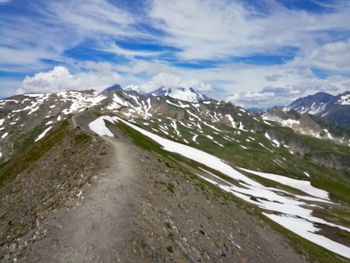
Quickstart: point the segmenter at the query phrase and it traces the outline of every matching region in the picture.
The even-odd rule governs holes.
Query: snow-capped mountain
[[[322,139],[332,140],[346,145],[349,144],[350,134],[350,130],[345,128],[340,127],[323,121],[319,118],[315,116],[311,115],[307,113],[300,114],[294,110],[287,111],[286,109],[274,108],[262,114],[262,118],[265,120],[276,122],[282,126],[292,128],[295,132],[314,137]]]
[[[334,123],[339,126],[350,127],[350,91],[346,92],[335,96],[322,92],[311,95],[306,97],[300,98],[296,100],[283,109],[287,112],[291,110],[294,110],[301,114],[307,113],[313,115],[317,116],[323,120]]]
[[[333,96],[327,93],[321,92],[305,97],[300,98],[296,100],[289,105],[285,108],[285,112],[293,109],[301,114],[308,113],[313,115],[322,114],[327,108],[332,101],[333,97]]]
[[[209,99],[208,98],[208,97],[200,93],[196,90],[193,88],[185,88],[181,87],[173,88],[166,88],[162,87],[150,93],[154,96],[167,96],[184,101],[191,102],[201,102]]]
[[[109,87],[102,91],[102,94],[104,94],[114,90],[118,90],[123,88],[118,84],[116,84],[114,85]]]
[[[141,90],[140,86],[136,85],[129,85],[123,89],[126,91],[133,92],[135,92],[139,94],[146,94]]]

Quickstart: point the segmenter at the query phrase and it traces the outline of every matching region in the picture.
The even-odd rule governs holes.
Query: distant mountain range
[[[275,107],[267,111],[262,113],[263,119],[279,123],[282,126],[289,127],[299,133],[323,139],[329,139],[339,143],[348,144],[350,137],[350,92],[346,92],[335,96],[322,92],[305,97],[299,98],[286,107]]]
[[[177,99],[190,102],[201,102],[209,99],[208,97],[200,93],[196,90],[193,88],[184,88],[180,87],[174,88],[166,88],[162,87],[152,92],[151,94],[155,96],[168,96]]]
[[[291,110],[294,110],[301,114],[307,113],[316,116],[325,121],[333,123],[339,126],[350,128],[350,90],[341,94],[334,96],[327,93],[321,92],[305,97],[300,98],[296,100],[286,107],[284,109],[285,113]]]
[[[180,87],[169,88],[161,87],[155,90],[148,93],[142,91],[139,86],[135,85],[130,85],[123,89],[129,92],[135,92],[141,95],[163,96],[167,96],[180,100],[190,102],[202,102],[209,99],[206,95],[202,94],[198,91],[192,87],[188,88]],[[105,89],[102,93],[103,94],[110,92],[110,91],[122,89],[120,85],[118,84],[112,86]]]

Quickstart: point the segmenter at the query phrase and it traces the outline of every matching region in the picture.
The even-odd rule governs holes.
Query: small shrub
[[[171,229],[171,224],[169,222],[165,222],[165,226],[169,229]]]
[[[167,250],[169,253],[173,253],[173,249],[172,246],[168,246],[167,249]]]
[[[167,188],[170,192],[174,193],[174,185],[172,183],[168,183]]]

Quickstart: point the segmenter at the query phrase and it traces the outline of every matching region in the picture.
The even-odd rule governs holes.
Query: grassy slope
[[[167,152],[161,149],[158,144],[124,124],[118,123],[117,125],[119,129],[129,136],[134,140],[135,144],[147,150],[155,152],[159,154],[169,166],[180,171],[196,182],[197,186],[201,188],[204,194],[209,190],[214,192],[219,195],[224,195],[227,200],[240,204],[243,208],[248,210],[256,216],[258,216],[273,226],[274,229],[281,232],[287,236],[293,246],[298,250],[298,247],[303,247],[309,254],[310,261],[331,263],[338,262],[347,262],[347,260],[331,252],[308,241],[295,234],[263,216],[260,209],[235,197],[231,194],[225,193],[215,186],[205,181],[194,175],[194,169],[186,169],[186,167],[196,167],[201,165],[186,159],[178,155]]]
[[[39,131],[40,130],[36,129],[31,133],[22,138],[21,142],[16,142],[17,147],[15,155],[9,160],[5,162],[0,165],[0,186],[3,186],[7,180],[9,180],[32,165],[36,161],[40,159],[49,150],[55,145],[61,141],[67,133],[68,122],[66,121],[52,131],[51,131],[46,135],[44,140],[33,143]]]
[[[342,171],[330,168],[322,165],[316,164],[310,158],[311,154],[307,154],[303,156],[297,153],[291,154],[287,148],[283,147],[273,147],[271,141],[265,137],[266,130],[272,129],[279,134],[286,141],[297,141],[302,145],[309,148],[315,153],[332,153],[350,161],[350,148],[328,141],[297,134],[290,129],[277,126],[271,127],[267,125],[263,124],[261,130],[254,133],[241,131],[238,135],[237,130],[233,129],[226,125],[216,125],[222,132],[216,134],[214,130],[202,124],[203,135],[194,129],[192,130],[184,127],[178,124],[178,129],[182,136],[178,137],[172,128],[168,130],[170,136],[160,133],[158,134],[169,139],[184,143],[184,138],[192,146],[213,154],[227,161],[235,166],[272,173],[284,175],[294,178],[308,180],[315,186],[326,190],[331,193],[333,199],[339,201],[350,203],[350,172]],[[142,125],[143,119],[138,122],[144,129],[158,128],[157,124],[151,123],[147,126]],[[221,147],[204,135],[211,135],[218,142],[226,147]],[[235,139],[236,141],[231,143],[223,138],[223,134]],[[199,145],[192,141],[193,133],[199,134],[197,139]],[[170,127],[170,120],[164,119],[164,126]],[[256,141],[247,142],[248,137],[254,137]],[[306,171],[312,176],[309,179],[303,172]],[[262,142],[269,150],[258,144]],[[185,114],[184,121],[189,115]],[[241,145],[247,148],[245,150]]]

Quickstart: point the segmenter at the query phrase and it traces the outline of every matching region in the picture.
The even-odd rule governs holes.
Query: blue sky
[[[247,1],[215,0],[179,0],[175,1],[159,0],[72,0],[68,1],[20,0],[0,0],[0,93],[2,97],[25,92],[52,92],[64,89],[101,89],[119,82],[122,86],[137,85],[146,92],[161,86],[172,87],[179,86],[194,87],[214,98],[230,101],[248,107],[266,107],[285,104],[296,98],[320,91],[336,94],[350,89],[350,1],[328,0],[254,0]]]

